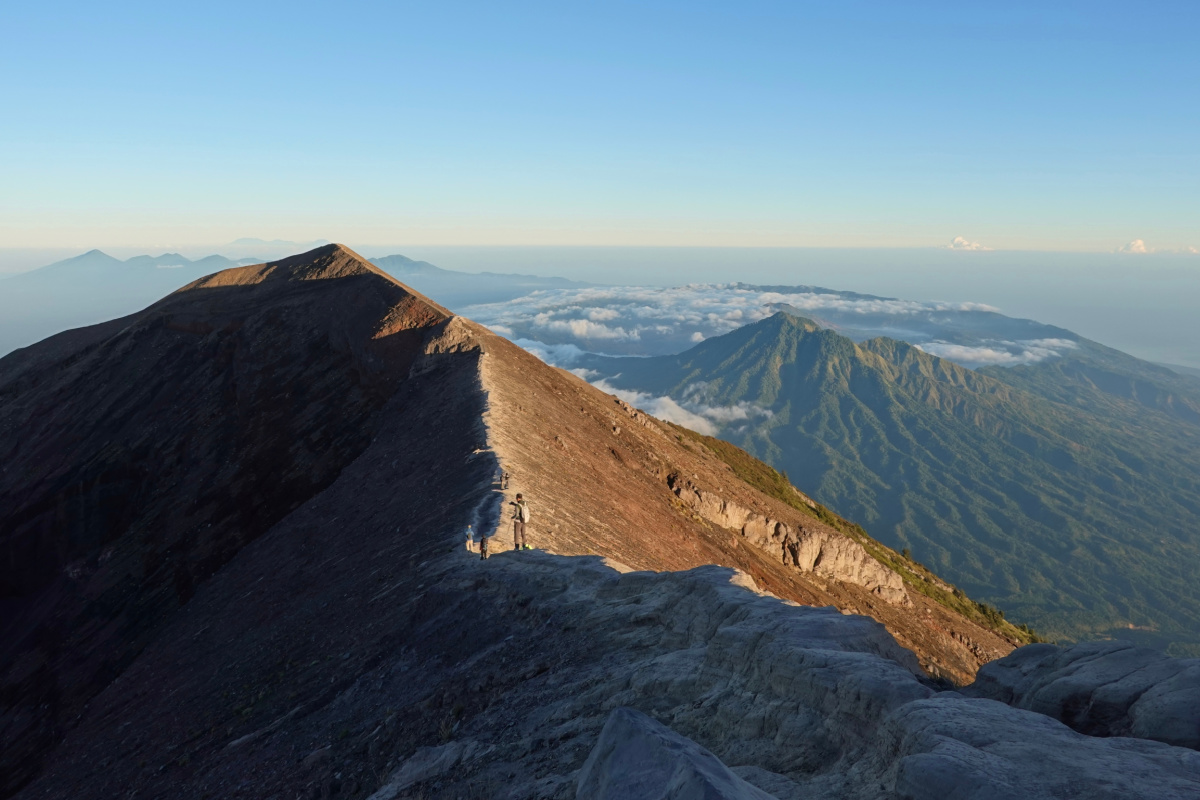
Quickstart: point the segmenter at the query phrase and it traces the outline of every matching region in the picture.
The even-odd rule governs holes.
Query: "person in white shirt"
[[[530,517],[528,506],[521,493],[517,493],[515,502],[509,502],[513,509],[512,515],[514,538],[514,550],[531,549],[526,543],[526,526]]]

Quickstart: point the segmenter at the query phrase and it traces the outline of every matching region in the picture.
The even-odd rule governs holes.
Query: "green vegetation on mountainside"
[[[1172,646],[1175,653],[1200,653],[1200,585],[1193,579],[1200,557],[1200,425],[1189,420],[1200,399],[1165,371],[1142,374],[1120,359],[1144,363],[1088,343],[1075,357],[1010,371],[971,371],[899,341],[878,338],[860,344],[800,318],[780,313],[674,356],[632,359],[591,358],[585,365],[600,370],[614,386],[673,397],[702,412],[705,406],[742,408],[742,418],[724,424],[719,435],[783,471],[815,498],[866,526],[892,549],[908,548],[939,575],[1058,640],[1118,634]]]
[[[701,445],[728,465],[739,479],[762,492],[838,530],[861,544],[872,557],[899,574],[908,586],[1002,636],[1026,644],[1045,641],[1026,625],[1017,625],[1006,620],[1003,612],[993,606],[973,601],[959,589],[946,583],[921,563],[913,561],[909,555],[897,552],[873,538],[859,525],[846,520],[819,503],[811,504],[790,482],[788,477],[729,442],[701,434],[679,425],[669,423],[681,438],[685,436]]]

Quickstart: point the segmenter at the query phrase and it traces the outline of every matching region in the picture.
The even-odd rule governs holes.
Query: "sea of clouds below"
[[[506,302],[477,305],[462,309],[464,314],[529,347],[536,347],[543,358],[566,367],[582,352],[646,356],[678,353],[704,340],[769,317],[781,309],[805,316],[859,341],[883,335],[908,342],[932,354],[971,368],[988,365],[1011,366],[1038,363],[1078,346],[1059,329],[1002,316],[995,308],[977,303],[925,302],[863,296],[822,290],[779,291],[737,284],[702,284],[668,288],[638,287],[593,287],[540,291]]]

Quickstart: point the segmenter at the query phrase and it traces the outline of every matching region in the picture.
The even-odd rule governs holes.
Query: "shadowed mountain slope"
[[[893,548],[906,547],[937,572],[1052,637],[1135,635],[1188,652],[1200,645],[1200,594],[1192,577],[1200,558],[1196,524],[1200,509],[1200,429],[1190,421],[1194,402],[1180,378],[1173,390],[1102,363],[1060,359],[1036,366],[974,372],[889,338],[857,343],[796,316],[779,314],[673,356],[644,359],[587,358],[584,362],[619,388],[672,397],[701,412],[710,407],[758,411],[722,426],[721,435],[783,470],[822,501],[858,521]]]
[[[332,247],[269,265],[234,269],[197,281],[133,317],[63,334],[0,361],[0,460],[0,596],[5,608],[2,643],[6,705],[51,709],[4,731],[5,773],[16,778],[23,771],[15,765],[56,737],[62,725],[99,687],[119,675],[171,614],[189,600],[196,588],[249,542],[332,481],[369,443],[382,407],[406,378],[409,364],[422,349],[425,331],[448,316],[443,310],[410,293],[344,249]]]
[[[1006,786],[1029,797],[1181,797],[1200,782],[1196,753],[1156,742],[1091,742],[1046,717],[945,691],[926,672],[967,680],[980,664],[1009,652],[1017,632],[1003,624],[990,631],[914,590],[824,512],[769,485],[767,468],[678,432],[464,319],[453,317],[336,245],[294,259],[212,275],[126,321],[66,335],[0,362],[0,406],[11,464],[0,496],[7,619],[1,695],[5,791],[22,797],[209,796],[567,798],[611,707],[632,706],[698,742],[749,780],[826,796],[936,798],[939,785]],[[511,552],[503,504],[520,490],[532,501],[531,551]],[[465,525],[496,534],[488,562],[462,547]],[[1039,773],[1028,756],[1053,750],[1057,760]],[[17,564],[37,563],[42,580],[23,582]],[[494,482],[499,469],[512,475],[508,489]]]

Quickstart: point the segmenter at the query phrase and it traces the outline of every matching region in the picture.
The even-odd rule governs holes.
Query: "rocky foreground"
[[[1165,735],[1138,709],[1136,724],[1097,727],[1077,713],[1052,715],[1043,677],[1077,662],[1057,648],[1012,651],[1012,643],[914,591],[841,534],[739,481],[726,464],[650,418],[416,296],[340,247],[279,264],[221,273],[120,324],[81,332],[0,361],[0,418],[25,432],[0,485],[7,561],[35,552],[43,580],[6,584],[7,630],[0,729],[8,793],[19,797],[730,798],[1177,798],[1200,796],[1200,755],[1178,731],[1186,714]],[[86,536],[65,509],[92,507],[134,470],[151,508],[129,507]],[[532,500],[531,551],[510,550],[503,509],[516,490]],[[212,477],[197,483],[152,445],[200,411],[213,428],[192,427],[173,453]],[[1160,674],[1165,698],[1184,697],[1196,681],[1188,664]],[[488,561],[463,547],[465,525],[498,533]],[[1077,696],[1098,697],[1119,669],[1090,676],[1074,669]],[[273,494],[255,465],[265,452],[289,491]],[[40,473],[29,444],[73,454]],[[88,408],[121,408],[120,397],[163,411],[115,417]],[[247,476],[223,503],[220,476]],[[169,416],[180,391],[194,400],[178,420]],[[217,379],[228,381],[211,402],[202,392]],[[63,406],[87,384],[89,402]],[[269,425],[257,414],[292,408]]]

